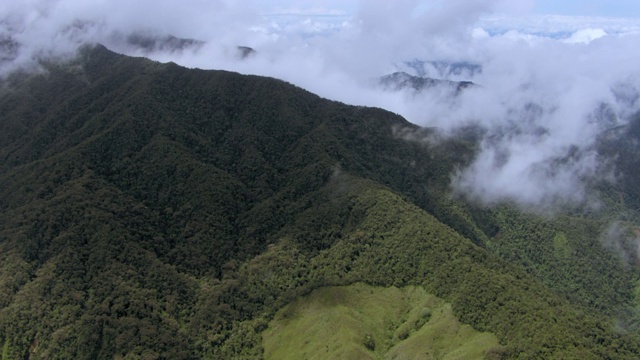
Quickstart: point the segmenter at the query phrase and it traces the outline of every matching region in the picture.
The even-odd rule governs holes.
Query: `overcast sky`
[[[640,18],[640,1],[636,0],[536,0],[533,10],[537,13],[542,14],[555,14],[566,15],[589,16],[624,17],[633,17]]]
[[[533,0],[524,2],[518,1],[513,1],[524,3],[522,6],[534,14],[549,14],[562,15],[585,16],[626,17],[636,17],[640,18],[640,1],[636,0]],[[316,12],[324,10],[331,10],[335,12],[341,12],[345,14],[354,14],[358,6],[358,0],[270,0],[266,1],[254,0],[255,5],[261,8],[266,12],[279,12],[283,10],[315,10]]]

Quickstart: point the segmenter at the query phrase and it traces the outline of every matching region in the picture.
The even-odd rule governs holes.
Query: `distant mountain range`
[[[380,78],[380,84],[383,89],[392,91],[407,90],[413,90],[417,92],[420,92],[426,89],[437,87],[446,87],[452,89],[456,94],[467,88],[476,85],[472,82],[468,81],[461,81],[459,82],[447,80],[443,80],[426,77],[415,76],[404,72],[397,72],[384,76]]]
[[[132,33],[134,34],[125,35],[124,40],[120,39],[120,36],[114,36],[114,41],[123,43],[145,51],[146,52],[154,52],[158,51],[165,52],[172,52],[183,51],[187,49],[195,50],[203,46],[206,43],[198,40],[178,38],[171,35],[160,36],[140,33]]]
[[[463,81],[464,80],[469,80],[482,73],[482,66],[478,64],[474,64],[469,62],[458,62],[436,61],[413,60],[404,62],[401,67],[402,68],[406,67],[408,71],[414,72],[416,76],[423,77],[428,77],[440,79]]]

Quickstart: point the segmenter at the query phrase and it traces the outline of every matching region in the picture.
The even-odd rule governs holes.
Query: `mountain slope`
[[[581,298],[571,300],[542,275],[496,257],[504,247],[498,247],[500,217],[448,196],[450,172],[472,160],[476,144],[462,139],[426,143],[434,134],[385,111],[330,102],[278,80],[217,71],[194,70],[117,55],[100,46],[84,49],[73,63],[47,65],[47,74],[15,74],[3,84],[0,97],[0,335],[2,358],[197,358],[262,357],[262,333],[280,308],[317,288],[362,282],[381,287],[416,285],[449,303],[457,319],[479,331],[494,333],[502,346],[492,357],[636,358],[639,353],[636,334],[616,332],[610,315]],[[623,272],[611,275],[627,290],[633,285]],[[621,299],[605,300],[605,304],[618,306],[631,302],[629,293]],[[616,257],[605,253],[606,263]]]
[[[477,332],[467,325],[460,325],[452,313],[450,305],[435,297],[427,295],[422,288],[408,287],[399,289],[394,287],[380,288],[358,283],[341,287],[323,287],[281,309],[275,316],[264,336],[265,359],[298,359],[313,356],[325,358],[360,358],[364,359],[387,358],[419,358],[482,359],[487,352],[499,352],[498,339],[490,334]]]

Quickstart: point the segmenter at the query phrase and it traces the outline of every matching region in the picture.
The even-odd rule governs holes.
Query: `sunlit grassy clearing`
[[[399,359],[468,359],[483,358],[487,351],[499,346],[497,338],[492,334],[479,332],[467,325],[460,324],[451,311],[451,306],[435,296],[426,293],[423,288],[411,286],[399,289],[395,287],[383,288],[358,283],[353,285],[340,287],[323,287],[295,301],[279,311],[264,334],[265,359],[378,359],[382,358]]]

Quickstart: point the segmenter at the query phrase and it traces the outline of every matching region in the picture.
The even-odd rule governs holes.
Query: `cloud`
[[[229,70],[281,78],[328,98],[354,104],[382,107],[402,115],[415,124],[438,127],[447,135],[462,127],[475,126],[485,134],[476,161],[452,176],[456,191],[483,202],[514,201],[525,206],[548,206],[555,203],[585,201],[588,180],[610,176],[610,168],[597,154],[595,144],[599,134],[609,128],[626,123],[631,115],[639,111],[640,101],[633,100],[640,88],[640,69],[637,46],[640,26],[638,20],[527,15],[533,6],[533,1],[481,0],[401,0],[393,2],[377,0],[344,3],[336,1],[277,1],[185,0],[176,5],[176,1],[74,0],[12,0],[0,10],[0,46],[4,38],[14,40],[20,47],[6,46],[0,59],[0,72],[35,63],[40,56],[71,56],[78,45],[87,42],[102,42],[120,52],[141,55],[141,50],[123,44],[122,39],[133,33],[160,34],[202,40],[205,45],[179,51],[145,51],[145,55],[161,61],[174,61],[185,66]],[[463,62],[482,70],[459,74],[452,80],[470,80],[480,85],[466,90],[458,96],[451,96],[450,89],[430,88],[419,94],[384,91],[372,85],[372,79],[400,70],[407,70],[406,61],[421,60],[440,64]],[[256,55],[239,62],[234,51],[239,44],[257,49]]]
[[[594,29],[588,28],[590,29],[583,29],[573,33],[568,39],[564,40],[569,43],[580,43],[587,44],[594,40],[601,38],[606,36],[608,34],[602,29]]]
[[[600,237],[604,246],[615,253],[623,262],[626,266],[637,266],[640,262],[640,229],[633,226],[633,224],[618,221],[610,224]]]
[[[615,93],[621,88],[638,89],[638,66],[630,61],[635,37],[605,37],[588,43],[568,44],[563,41],[513,32],[482,39],[483,73],[475,80],[483,86],[464,93],[454,106],[446,107],[430,104],[431,109],[440,109],[427,122],[455,128],[468,121],[486,129],[486,135],[481,144],[481,151],[473,164],[456,175],[454,183],[459,191],[487,203],[512,200],[526,206],[548,206],[563,202],[578,202],[587,200],[586,185],[592,179],[610,179],[610,167],[606,160],[598,157],[596,145],[598,137],[603,131],[626,123],[631,115],[639,110],[636,103],[629,103]]]
[[[148,1],[104,0],[89,0],[85,1],[71,0],[9,0],[7,6],[0,9],[0,38],[19,45],[14,61],[4,65],[13,67],[32,64],[36,58],[44,56],[71,56],[79,45],[89,42],[98,42],[118,48],[117,39],[133,33],[156,33],[162,35],[170,34],[179,37],[212,40],[222,40],[226,42],[240,41],[248,37],[250,25],[256,22],[259,17],[259,13],[241,2],[225,0],[186,0],[179,3],[169,0]]]

